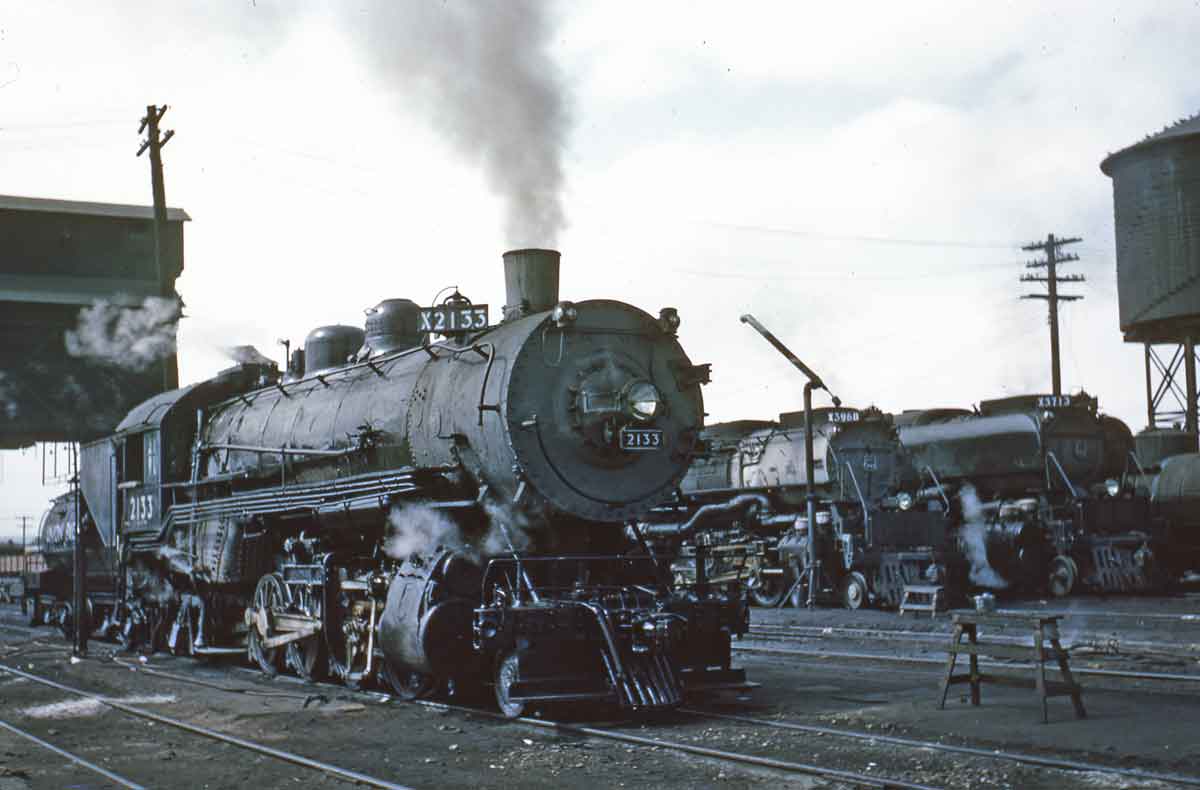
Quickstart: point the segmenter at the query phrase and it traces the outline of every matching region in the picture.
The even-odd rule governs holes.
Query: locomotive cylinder
[[[480,577],[478,567],[460,554],[445,551],[432,562],[416,557],[406,561],[391,582],[379,628],[380,645],[390,660],[426,674],[447,674],[464,663],[471,654],[470,634],[474,603],[478,600]]]

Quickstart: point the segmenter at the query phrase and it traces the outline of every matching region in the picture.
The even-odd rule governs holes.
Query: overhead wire
[[[845,241],[863,243],[931,247],[948,247],[970,249],[998,249],[1013,250],[1021,248],[1019,243],[991,241],[975,241],[905,238],[900,237],[828,233],[806,230],[721,222],[715,221],[702,221],[704,225],[732,230],[807,238],[819,241]]]

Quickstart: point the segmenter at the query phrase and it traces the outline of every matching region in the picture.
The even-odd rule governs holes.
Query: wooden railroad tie
[[[1060,642],[1058,624],[1059,616],[1037,616],[1001,615],[993,613],[955,613],[953,617],[953,630],[945,674],[941,686],[940,708],[944,709],[950,685],[969,682],[971,705],[980,706],[982,683],[986,681],[996,684],[1035,689],[1042,706],[1043,724],[1048,722],[1048,698],[1056,696],[1070,696],[1078,719],[1087,718],[1082,699],[1082,690],[1071,674],[1067,654]],[[978,660],[979,655],[1015,659],[1034,658],[1034,678],[1030,679],[980,673]],[[1003,628],[1015,626],[1029,628],[1033,634],[1032,647],[979,643],[977,627],[981,625]],[[1063,681],[1046,680],[1046,659],[1055,660]],[[953,673],[959,653],[969,655],[969,674]]]

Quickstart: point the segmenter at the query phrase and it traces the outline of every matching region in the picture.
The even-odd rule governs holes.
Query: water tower
[[[1120,325],[1125,341],[1144,344],[1148,429],[1181,427],[1191,435],[1184,440],[1195,451],[1198,418],[1196,345],[1200,339],[1200,114],[1183,120],[1105,158],[1100,167],[1113,183]]]

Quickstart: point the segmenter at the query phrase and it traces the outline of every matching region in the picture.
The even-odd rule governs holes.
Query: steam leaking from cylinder
[[[369,57],[375,71],[386,86],[397,88],[421,104],[433,123],[465,158],[482,164],[490,188],[504,200],[507,243],[513,247],[553,246],[566,223],[562,202],[564,181],[562,158],[570,122],[562,76],[548,53],[552,30],[551,4],[537,0],[506,0],[502,2],[397,2],[377,0],[356,5],[344,15],[344,24]]]
[[[987,520],[981,503],[973,486],[966,484],[959,493],[963,516],[963,523],[959,531],[960,544],[970,565],[969,578],[972,583],[984,588],[995,589],[1004,589],[1009,585],[990,565],[987,554]]]
[[[521,551],[528,547],[527,523],[521,515],[512,509],[487,502],[484,507],[487,520],[486,527],[481,535],[469,537],[464,535],[458,524],[442,511],[421,503],[409,503],[393,507],[388,517],[388,531],[383,544],[383,552],[392,559],[403,560],[413,555],[430,555],[441,549],[454,550],[478,563],[482,557]]]

